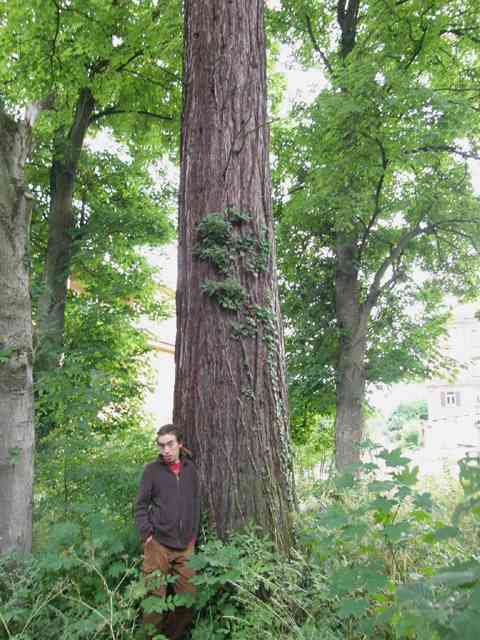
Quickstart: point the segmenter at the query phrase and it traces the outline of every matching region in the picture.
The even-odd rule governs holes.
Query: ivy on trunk
[[[252,521],[270,533],[280,547],[287,548],[292,537],[291,516],[294,506],[292,467],[288,428],[288,407],[285,380],[283,339],[277,290],[269,163],[269,131],[266,108],[266,63],[262,0],[231,3],[187,0],[185,7],[186,39],[180,201],[179,276],[177,294],[177,327],[174,419],[194,451],[201,476],[204,504],[211,524],[222,537]]]

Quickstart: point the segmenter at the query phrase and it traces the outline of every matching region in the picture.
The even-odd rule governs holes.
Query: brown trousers
[[[195,574],[194,570],[189,567],[187,563],[193,553],[194,547],[193,542],[184,550],[172,549],[163,545],[153,539],[144,545],[144,557],[143,572],[147,579],[149,574],[155,571],[159,571],[165,576],[169,575],[176,576],[174,588],[176,594],[187,593],[195,594],[197,588],[189,581]],[[153,626],[156,630],[153,635],[161,633],[171,640],[179,640],[190,625],[193,615],[193,608],[184,606],[179,606],[174,610],[165,615],[158,613],[144,613],[144,624]],[[150,594],[165,598],[166,593],[166,585],[162,584],[151,590]]]

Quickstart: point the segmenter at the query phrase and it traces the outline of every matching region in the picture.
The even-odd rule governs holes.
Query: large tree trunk
[[[84,140],[95,104],[93,96],[89,89],[83,89],[80,93],[72,126],[69,132],[59,130],[54,141],[53,161],[50,173],[50,206],[48,226],[48,240],[43,279],[43,290],[39,300],[37,337],[38,345],[36,350],[35,369],[36,375],[57,366],[63,348],[65,312],[68,278],[70,274],[70,265],[74,243],[73,233],[75,225],[73,206],[73,197],[77,170]]]
[[[336,293],[336,313],[340,332],[338,361],[336,375],[336,418],[335,423],[336,445],[335,458],[337,470],[342,470],[349,465],[360,462],[360,444],[363,436],[364,416],[363,412],[365,397],[366,373],[366,346],[367,342],[368,314],[366,306],[361,302],[354,240],[339,234],[337,246]]]
[[[291,541],[291,516],[294,506],[292,463],[289,442],[283,339],[277,289],[269,162],[269,133],[266,110],[265,39],[263,25],[263,0],[186,0],[186,49],[180,204],[179,277],[177,295],[177,328],[174,420],[184,431],[187,443],[193,448],[200,471],[204,504],[211,523],[221,537],[253,521],[272,535],[280,547],[286,548]]]
[[[0,554],[11,550],[26,551],[31,550],[32,528],[32,495],[34,440],[32,366],[32,330],[29,265],[29,234],[31,205],[24,181],[24,165],[30,148],[30,126],[25,123],[17,123],[0,110]]]

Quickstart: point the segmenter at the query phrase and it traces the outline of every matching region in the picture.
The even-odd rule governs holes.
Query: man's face
[[[165,434],[158,437],[157,441],[159,446],[160,452],[165,461],[169,464],[173,463],[178,462],[180,456],[181,444],[177,439],[176,435],[172,434]]]

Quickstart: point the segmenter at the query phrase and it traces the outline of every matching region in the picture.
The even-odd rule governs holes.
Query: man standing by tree
[[[196,468],[183,444],[183,438],[175,425],[169,424],[160,428],[157,433],[157,441],[160,451],[159,458],[145,467],[141,482],[135,510],[137,528],[144,543],[144,560],[143,571],[146,576],[156,571],[165,575],[173,575],[177,578],[174,586],[176,594],[187,593],[194,594],[196,589],[190,580],[194,573],[187,563],[193,552],[199,525],[200,503]],[[147,612],[144,617],[145,623],[153,626],[172,640],[180,639],[192,620],[192,608],[181,606],[172,611],[163,621],[160,612]],[[164,598],[166,594],[165,582],[152,590],[152,594]]]

